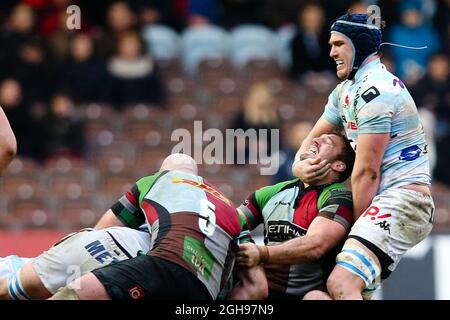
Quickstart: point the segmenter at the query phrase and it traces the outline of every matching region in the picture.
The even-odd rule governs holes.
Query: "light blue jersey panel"
[[[390,73],[380,61],[376,59],[363,67],[355,74],[355,82],[347,80],[338,85],[330,95],[324,113],[324,118],[335,124],[343,127],[355,150],[358,134],[390,133],[390,140],[383,158],[381,170],[381,180],[378,194],[388,188],[398,187],[413,183],[429,185],[431,181],[427,148],[424,133],[415,103],[402,81]]]

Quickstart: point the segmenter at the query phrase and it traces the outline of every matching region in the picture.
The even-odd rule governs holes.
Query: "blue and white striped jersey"
[[[380,59],[376,59],[361,68],[356,74],[354,83],[350,80],[344,81],[337,86],[330,95],[324,113],[324,118],[336,125],[343,127],[355,150],[358,134],[389,133],[391,137],[382,161],[380,185],[377,194],[387,189],[401,186],[413,183],[430,185],[431,181],[427,148],[424,133],[415,103],[402,81],[386,70]]]

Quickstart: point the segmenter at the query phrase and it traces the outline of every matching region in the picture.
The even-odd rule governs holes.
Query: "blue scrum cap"
[[[368,24],[369,15],[365,14],[353,14],[347,13],[336,20],[332,25],[330,31],[331,33],[335,32],[343,35],[349,38],[354,48],[353,58],[353,62],[351,66],[351,71],[348,79],[352,79],[364,60],[368,57],[379,52],[382,41],[382,33],[380,27],[374,24]]]

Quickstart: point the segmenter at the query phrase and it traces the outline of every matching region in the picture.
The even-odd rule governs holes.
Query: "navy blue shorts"
[[[116,300],[139,300],[143,299],[154,300],[211,300],[212,298],[206,287],[196,276],[186,269],[170,261],[153,256],[143,255],[97,269],[92,272],[104,286],[111,299]]]

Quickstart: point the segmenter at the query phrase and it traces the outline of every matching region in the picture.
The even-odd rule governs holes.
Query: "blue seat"
[[[277,49],[278,45],[276,35],[273,31],[266,27],[259,25],[247,24],[236,27],[231,30],[231,59],[235,67],[241,70],[245,67],[247,63],[253,60],[262,60],[260,59],[268,60],[277,58]]]
[[[293,24],[289,24],[278,29],[276,35],[278,44],[277,57],[278,62],[281,67],[286,70],[291,66],[292,62],[292,58],[290,45],[296,33],[296,29]]]
[[[148,52],[157,60],[173,60],[179,58],[180,52],[180,36],[174,30],[167,26],[161,25],[155,24],[157,25],[149,25],[144,28],[142,35],[146,44]]]
[[[193,26],[186,29],[182,36],[182,58],[185,71],[191,76],[195,76],[200,62],[210,59],[217,60],[226,59],[229,54],[229,36],[226,31],[219,27],[211,25],[203,25],[201,26]]]

